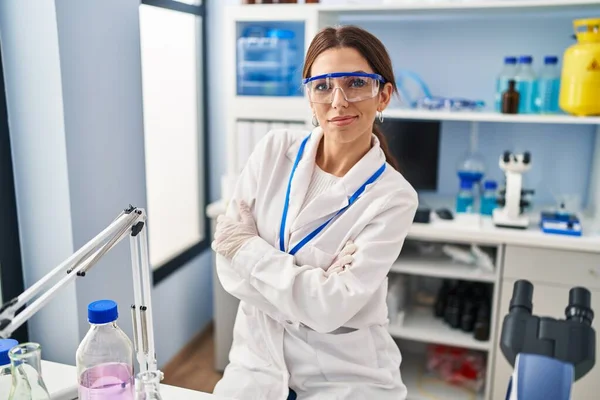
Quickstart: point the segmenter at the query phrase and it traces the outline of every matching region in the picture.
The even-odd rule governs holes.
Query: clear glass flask
[[[12,379],[12,385],[9,400],[50,400],[50,396],[42,377],[41,364],[41,346],[37,343],[30,343],[18,344],[9,351],[9,357],[11,361]]]
[[[8,354],[10,350],[19,344],[15,339],[0,339],[0,399],[4,400],[9,398],[10,393],[12,386],[12,379],[11,362]]]
[[[160,382],[162,378],[162,374],[158,371],[145,371],[137,374],[136,381],[136,400],[162,400],[160,393]]]

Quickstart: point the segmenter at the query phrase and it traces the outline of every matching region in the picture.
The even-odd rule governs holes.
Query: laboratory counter
[[[600,253],[600,227],[597,221],[582,220],[584,234],[580,237],[545,233],[538,227],[534,215],[528,229],[499,228],[494,225],[490,217],[475,215],[457,216],[452,220],[444,220],[437,218],[433,215],[430,223],[413,223],[408,234],[409,239],[438,241],[451,240],[458,242],[484,244],[499,244],[574,251]],[[217,201],[207,206],[207,216],[213,220],[225,212],[225,201]]]
[[[52,400],[73,400],[78,399],[77,392],[77,375],[75,366],[46,361],[42,361],[42,374]],[[226,399],[207,393],[190,390],[169,385],[161,384],[161,393],[163,400],[226,400]]]

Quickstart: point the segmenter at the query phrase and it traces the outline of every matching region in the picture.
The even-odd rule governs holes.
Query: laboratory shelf
[[[473,334],[464,332],[459,329],[453,329],[449,326],[441,319],[435,318],[431,309],[427,308],[416,307],[407,311],[400,324],[389,325],[388,330],[392,337],[428,343],[434,343],[471,349],[485,351],[490,350],[490,341],[479,341],[473,338]]]
[[[388,109],[384,111],[384,116],[388,118],[418,120],[464,121],[479,122],[520,123],[555,124],[600,125],[600,117],[580,117],[568,115],[550,115],[528,114],[506,114],[491,112],[460,112],[436,111],[405,109]]]
[[[236,96],[234,99],[233,109],[236,119],[255,120],[282,121],[310,121],[311,115],[310,106],[308,100],[303,96]]]
[[[402,361],[400,369],[403,382],[407,387],[408,393],[407,400],[429,400],[433,399],[440,400],[452,400],[463,399],[484,400],[483,394],[476,394],[464,388],[449,384],[439,379],[428,376],[426,368],[426,358],[424,354],[419,354],[404,352],[402,355]]]
[[[496,277],[495,273],[486,271],[476,266],[455,262],[448,258],[417,256],[403,256],[401,255],[391,268],[391,272],[413,275],[452,279],[456,279],[469,281],[486,282],[492,283],[496,281]]]

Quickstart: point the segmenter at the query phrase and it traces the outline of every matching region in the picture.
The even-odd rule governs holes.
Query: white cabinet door
[[[504,316],[508,313],[509,305],[512,295],[514,280],[504,279],[502,283],[501,295],[499,308],[498,333],[494,365],[494,378],[492,400],[505,400],[507,386],[513,369],[506,360],[499,347],[502,323]],[[534,286],[533,305],[533,314],[539,316],[546,316],[563,319],[565,318],[564,311],[568,303],[569,286],[552,286],[540,283],[532,282]],[[584,377],[574,384],[572,394],[572,400],[596,400],[600,398],[600,367],[596,361],[596,366]],[[600,291],[592,291],[592,308],[595,312],[597,317],[592,324],[597,334],[600,330]],[[600,353],[600,338],[596,339],[596,358]]]

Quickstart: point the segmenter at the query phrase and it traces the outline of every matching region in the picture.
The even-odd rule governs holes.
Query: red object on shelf
[[[456,347],[440,345],[433,345],[428,347],[427,360],[427,370],[437,376],[445,382],[451,384],[466,388],[475,392],[479,392],[483,389],[485,382],[486,366],[485,355],[480,352]]]

